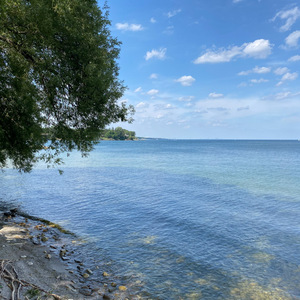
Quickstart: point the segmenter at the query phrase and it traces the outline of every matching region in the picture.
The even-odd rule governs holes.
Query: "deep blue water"
[[[88,240],[86,256],[105,263],[106,267],[135,291],[139,291],[145,299],[300,299],[300,142],[296,141],[155,140],[133,142],[125,141],[102,141],[88,158],[82,158],[78,152],[65,159],[64,175],[60,176],[57,171],[39,166],[30,174],[20,174],[13,170],[6,170],[0,177],[0,198],[18,204],[29,213],[58,223]]]

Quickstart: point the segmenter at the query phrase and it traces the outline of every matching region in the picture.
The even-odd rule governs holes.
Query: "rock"
[[[86,271],[84,271],[90,275],[94,274],[93,273],[90,269],[86,269]]]
[[[75,263],[80,263],[78,264],[82,263],[80,260],[74,259]]]
[[[85,273],[82,275],[84,278],[89,278],[91,276],[89,274]]]
[[[116,283],[112,282],[111,285],[112,287],[116,287],[118,285]]]
[[[85,296],[91,296],[93,292],[89,287],[84,287],[86,286],[82,287],[79,289],[79,293],[80,293]]]
[[[123,286],[119,286],[119,290],[122,291],[126,291],[127,289],[127,287]]]
[[[104,272],[101,274],[105,277],[108,277],[110,275],[106,272]]]
[[[49,254],[47,254],[46,253],[45,258],[50,259],[51,257],[51,255]]]
[[[108,300],[112,298],[106,294],[104,294],[103,297],[103,299],[107,299]]]

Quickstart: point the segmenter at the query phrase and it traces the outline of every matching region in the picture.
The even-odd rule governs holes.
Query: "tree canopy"
[[[133,109],[118,101],[125,89],[123,82],[118,79],[119,67],[117,63],[120,50],[120,42],[111,36],[109,28],[110,24],[107,7],[99,8],[95,0],[0,0],[0,168],[4,168],[9,160],[19,171],[29,172],[37,160],[43,160],[50,165],[60,164],[60,153],[75,149],[85,153],[91,150],[99,135],[99,130],[103,130],[110,123],[121,121],[130,121]]]
[[[120,127],[115,127],[117,128],[105,129],[104,132],[101,137],[103,138],[117,140],[132,140],[136,139],[136,135],[134,131],[129,131]]]

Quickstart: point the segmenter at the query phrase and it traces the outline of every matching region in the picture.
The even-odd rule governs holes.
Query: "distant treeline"
[[[136,138],[135,132],[133,131],[129,131],[120,127],[115,127],[117,128],[105,129],[103,132],[100,138],[104,139],[123,140],[135,140]]]

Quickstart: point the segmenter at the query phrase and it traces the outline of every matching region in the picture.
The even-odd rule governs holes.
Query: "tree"
[[[29,172],[38,160],[43,160],[49,165],[61,164],[60,154],[65,151],[80,150],[83,154],[92,150],[101,131],[110,123],[121,121],[130,121],[133,108],[123,103],[119,104],[118,100],[123,94],[125,87],[118,77],[119,68],[117,62],[120,50],[120,42],[111,36],[109,28],[108,9],[105,5],[101,12],[95,0],[0,0],[0,168],[5,167],[9,159],[19,171]]]

